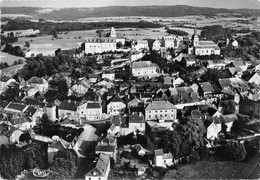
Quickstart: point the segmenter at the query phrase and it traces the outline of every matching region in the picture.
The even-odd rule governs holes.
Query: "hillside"
[[[211,16],[215,15],[219,13],[237,13],[248,16],[251,15],[260,15],[260,10],[248,9],[241,9],[237,10],[233,9],[219,9],[204,7],[195,7],[183,5],[178,5],[174,6],[140,6],[136,7],[132,6],[114,6],[91,8],[72,8],[54,9],[51,11],[38,11],[40,10],[44,10],[44,8],[24,7],[2,7],[2,14],[22,14],[31,15],[35,17],[36,19],[41,18],[52,20],[76,20],[81,18],[94,17],[102,17],[125,16],[141,16],[164,17],[174,17],[192,15],[204,15]]]

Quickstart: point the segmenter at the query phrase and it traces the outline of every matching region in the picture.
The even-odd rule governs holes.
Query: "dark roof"
[[[94,176],[92,177],[98,176],[96,177],[104,176],[106,175],[106,171],[110,162],[110,155],[102,153],[100,153],[95,169],[94,167],[89,173],[88,171],[87,176]]]
[[[112,102],[121,102],[125,104],[125,102],[121,99],[123,98],[121,98],[116,94],[117,95],[113,95],[115,96],[113,97],[109,100],[107,104],[111,103]]]
[[[31,106],[30,106],[26,109],[25,113],[26,115],[30,117],[30,116],[34,115],[37,110],[37,109]]]
[[[69,143],[66,141],[62,139],[58,139],[58,140],[52,143],[49,147],[51,148],[60,149],[58,150],[67,149],[69,147]]]
[[[42,84],[46,82],[48,82],[42,78],[37,77],[33,77],[29,79],[28,82],[29,83],[38,84]]]
[[[136,113],[129,115],[129,123],[145,123],[144,117],[142,113],[140,112],[141,113]]]
[[[192,110],[191,113],[192,118],[197,119],[199,119],[204,118],[204,117],[200,111],[196,110]]]
[[[96,102],[91,102],[87,103],[86,109],[87,108],[101,108],[100,104]]]
[[[84,96],[83,96],[86,101],[97,101],[98,99],[98,97],[96,93],[94,92],[89,92],[89,91],[85,93]]]
[[[212,86],[209,82],[201,82],[200,84],[199,82],[201,89],[202,87],[203,92],[214,92],[214,90]]]
[[[48,102],[46,106],[47,107],[52,107],[56,106],[55,103],[51,102]]]
[[[78,106],[79,106],[80,102],[78,101],[69,101],[71,102],[67,101],[62,101],[59,106],[59,109],[62,109],[72,111],[76,111]]]
[[[11,124],[13,125],[22,124],[27,122],[31,122],[31,119],[27,117],[19,117],[15,118],[12,118],[10,121]]]
[[[43,107],[44,105],[44,103],[38,100],[29,98],[27,98],[24,100],[25,104],[26,104],[34,106],[38,106]]]
[[[114,152],[115,148],[114,146],[108,145],[110,146],[106,145],[97,145],[95,149],[96,151],[103,152]]]
[[[0,108],[4,108],[3,109],[9,104],[9,102],[1,100],[0,101]]]
[[[0,79],[0,81],[5,82],[6,82],[10,79],[12,78],[8,76],[2,76]]]
[[[158,150],[154,150],[155,157],[156,156],[163,156],[163,150],[161,149],[156,149]]]
[[[12,109],[13,109],[21,111],[26,108],[26,105],[22,104],[15,103],[11,103],[5,108]]]
[[[238,118],[236,114],[230,114],[228,115],[221,115],[220,118],[221,116],[221,121],[224,123],[234,122],[234,121],[238,120]]]

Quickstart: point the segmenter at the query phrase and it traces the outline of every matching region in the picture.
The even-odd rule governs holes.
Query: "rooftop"
[[[172,109],[176,109],[176,107],[171,103],[167,101],[152,101],[146,108],[145,110],[159,110]]]
[[[136,62],[133,62],[133,66],[132,67],[133,69],[140,68],[155,67],[157,67],[155,64],[150,61],[140,61]]]

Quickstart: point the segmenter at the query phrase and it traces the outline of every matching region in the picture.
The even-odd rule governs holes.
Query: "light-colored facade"
[[[188,54],[192,54],[201,56],[208,55],[220,55],[220,49],[217,44],[212,41],[200,41],[198,36],[197,33],[196,28],[194,31],[194,35],[192,37],[192,47],[188,48]]]
[[[158,50],[156,51],[160,50],[161,46],[161,42],[159,40],[155,40],[153,43],[152,49],[154,50]]]
[[[33,77],[32,78],[27,81],[27,82],[29,86],[38,88],[39,91],[45,93],[48,89],[48,85],[49,87],[48,81],[43,78]]]
[[[182,41],[182,37],[172,36],[165,36],[163,37],[162,38],[162,46],[166,48],[174,48],[174,49],[178,48],[181,41]]]
[[[175,106],[171,103],[167,101],[153,101],[146,107],[145,112],[145,118],[146,122],[148,120],[164,119],[162,120],[176,120],[177,118],[177,110]]]
[[[138,51],[142,49],[147,49],[148,50],[149,49],[148,42],[147,40],[137,40],[135,46],[134,44],[134,49]]]
[[[125,103],[121,102],[110,102],[107,106],[107,114],[110,115],[117,115],[124,114],[125,112],[126,107]]]
[[[154,76],[158,75],[157,70],[157,66],[150,61],[141,61],[137,62],[133,62],[132,68],[132,72],[133,76],[141,77],[142,76]]]
[[[105,72],[103,73],[102,74],[102,78],[105,78],[110,80],[114,80],[115,78],[115,73],[113,72]]]
[[[85,53],[92,53],[92,54],[96,53],[100,53],[110,51],[115,51],[116,49],[116,38],[104,37],[92,37],[88,38],[85,38]]]
[[[77,108],[78,113],[80,118],[86,118],[86,120],[91,121],[100,120],[102,117],[102,107],[100,103],[96,102],[89,102],[85,103],[81,105]]]

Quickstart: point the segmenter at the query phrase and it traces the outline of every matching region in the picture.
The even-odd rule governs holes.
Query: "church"
[[[194,33],[191,39],[192,45],[192,46],[188,48],[188,54],[199,55],[197,56],[212,55],[220,55],[220,49],[217,44],[212,41],[199,40],[199,36],[198,36],[196,28],[195,27]]]

